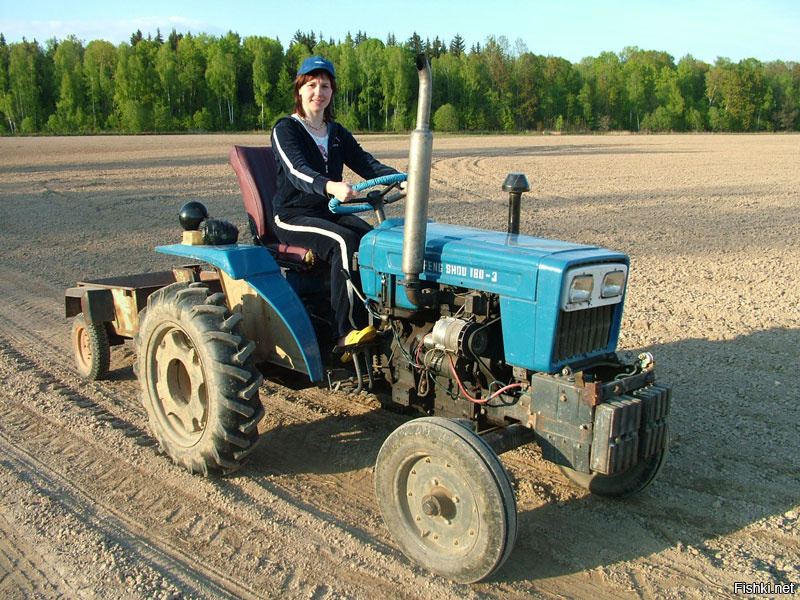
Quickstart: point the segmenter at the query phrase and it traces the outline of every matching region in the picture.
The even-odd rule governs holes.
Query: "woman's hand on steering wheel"
[[[325,187],[325,191],[330,195],[343,201],[350,200],[357,198],[359,194],[349,183],[345,182],[328,181]]]
[[[404,190],[394,195],[385,197],[390,190],[397,188],[399,184],[407,179],[407,174],[397,173],[363,181],[352,186],[343,182],[327,182],[325,190],[329,193],[338,191],[330,201],[328,205],[331,212],[337,214],[351,214],[371,210],[380,210],[380,205],[393,202],[406,195]],[[384,191],[374,196],[367,195],[366,202],[358,204],[353,203],[343,204],[349,200],[360,199],[357,194],[362,191],[378,185],[388,186]],[[340,191],[337,186],[345,186]]]

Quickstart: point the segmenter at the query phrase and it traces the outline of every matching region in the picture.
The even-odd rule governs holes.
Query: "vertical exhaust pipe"
[[[402,263],[402,267],[405,277],[404,285],[408,300],[415,306],[420,307],[425,306],[419,275],[424,271],[424,263],[433,138],[429,125],[432,90],[430,65],[425,55],[417,55],[416,62],[419,79],[419,92],[416,129],[411,133],[408,172],[408,182],[406,203]]]

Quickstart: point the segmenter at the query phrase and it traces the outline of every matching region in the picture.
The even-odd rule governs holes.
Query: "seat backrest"
[[[277,168],[273,151],[271,147],[262,147],[240,146],[234,145],[230,152],[230,162],[238,178],[246,210],[254,225],[260,241],[264,244],[279,242],[273,228],[272,199],[276,190]]]

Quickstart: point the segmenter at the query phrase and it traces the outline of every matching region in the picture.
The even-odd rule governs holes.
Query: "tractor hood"
[[[490,292],[505,297],[536,301],[540,270],[562,273],[571,266],[580,264],[614,262],[628,264],[628,256],[597,247],[514,234],[429,222],[427,228],[424,258],[424,270],[420,278],[424,281]],[[386,221],[362,239],[359,254],[359,262],[364,293],[376,301],[381,294],[382,276],[395,276],[398,280],[403,278],[402,259],[404,222],[401,218]],[[396,307],[414,308],[403,293],[395,295]]]

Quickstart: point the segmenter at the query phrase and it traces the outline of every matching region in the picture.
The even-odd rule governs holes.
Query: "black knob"
[[[506,178],[502,186],[503,191],[514,193],[522,193],[530,191],[530,185],[525,175],[521,173],[509,173]]]
[[[179,211],[179,222],[184,231],[189,231],[198,230],[202,221],[208,218],[209,214],[205,205],[198,201],[191,201],[184,204]]]

